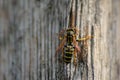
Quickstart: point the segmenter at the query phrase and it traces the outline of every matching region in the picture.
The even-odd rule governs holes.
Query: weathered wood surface
[[[55,50],[58,45],[59,41],[56,34],[57,33],[63,28],[65,28],[68,24],[68,19],[67,19],[69,14],[70,0],[0,0],[0,80],[56,80],[63,76],[63,74],[59,74],[57,67],[54,62],[54,58]],[[93,34],[94,36],[93,40],[88,41],[88,59],[87,63],[88,67],[88,70],[83,71],[83,75],[80,74],[80,69],[76,72],[76,76],[73,80],[120,80],[120,53],[119,55],[120,49],[120,36],[119,38],[120,31],[119,33],[120,27],[120,11],[119,9],[120,5],[120,1],[118,0],[75,0],[79,3],[78,7],[80,8],[80,14],[77,19],[76,25],[81,29],[81,33],[82,37],[85,33],[83,28],[87,25],[88,26],[89,34]]]

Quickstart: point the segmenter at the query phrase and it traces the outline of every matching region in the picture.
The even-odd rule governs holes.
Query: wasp
[[[75,26],[75,16],[74,7],[73,3],[74,5],[74,0],[72,0],[71,6],[72,5],[70,12],[70,14],[69,18],[70,16],[68,28],[64,30],[62,30],[59,34],[59,38],[61,41],[60,45],[58,47],[55,52],[55,58],[58,52],[59,54],[61,51],[62,55],[62,61],[67,64],[71,63],[72,58],[73,56],[73,62],[76,67],[77,64],[78,57],[79,58],[81,57],[77,55],[80,55],[81,51],[81,49],[78,44],[78,42],[85,41],[91,38],[91,36],[87,36],[83,38],[78,38],[77,40],[77,36],[79,36],[79,28],[78,30]]]
[[[83,37],[85,38],[80,38],[76,39],[78,34],[78,32],[79,30],[75,28],[70,28],[66,29],[63,33],[62,31],[63,34],[63,38],[62,36],[59,36],[59,39],[62,40],[60,44],[56,50],[55,57],[57,54],[57,53],[61,51],[63,60],[63,62],[67,64],[71,63],[72,57],[74,58],[73,61],[73,62],[76,67],[77,63],[77,58],[78,56],[76,55],[79,55],[81,51],[79,45],[78,47],[78,42],[84,41],[90,39],[91,37],[92,36]]]

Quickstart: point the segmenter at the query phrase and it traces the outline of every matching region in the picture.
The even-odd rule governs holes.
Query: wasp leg
[[[59,40],[63,40],[64,38],[64,34],[66,30],[67,29],[63,29],[58,33],[57,34],[57,35],[59,39]]]
[[[85,36],[87,37],[77,39],[76,41],[78,41],[78,42],[87,40],[93,38],[93,36]]]
[[[65,38],[63,37],[58,35],[58,39],[61,41]]]
[[[60,33],[57,33],[58,38],[61,42],[64,38]]]

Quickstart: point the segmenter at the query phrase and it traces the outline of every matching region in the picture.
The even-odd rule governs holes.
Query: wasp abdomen
[[[63,58],[65,63],[71,63],[72,56],[74,53],[74,46],[72,45],[65,45],[64,49],[64,53]]]

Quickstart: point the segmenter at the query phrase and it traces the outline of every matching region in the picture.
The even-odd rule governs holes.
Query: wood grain
[[[64,72],[60,71],[61,65],[56,61],[55,63],[54,59],[55,51],[59,43],[59,41],[56,35],[60,30],[67,27],[71,1],[69,0],[0,0],[0,80],[64,80]],[[119,55],[120,49],[119,44],[120,46],[120,36],[119,38],[120,30],[120,11],[119,9],[120,5],[120,1],[118,0],[76,0],[77,10],[76,26],[79,27],[80,31],[80,36],[82,37],[86,34],[85,29],[86,27],[88,30],[88,34],[90,35],[94,35],[94,39],[88,40],[87,55],[87,63],[88,69],[86,68],[82,69],[82,67],[78,67],[77,71],[75,76],[70,76],[75,80],[120,80],[120,60]],[[71,72],[73,71],[71,68]],[[81,71],[83,72],[81,75]]]

